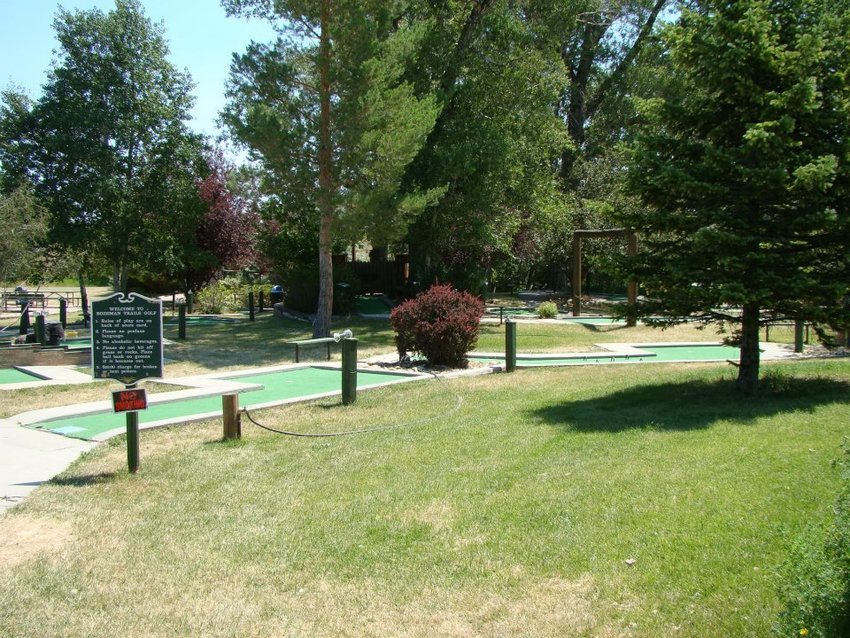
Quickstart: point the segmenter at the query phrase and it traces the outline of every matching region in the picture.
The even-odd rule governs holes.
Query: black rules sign
[[[162,302],[150,299],[136,293],[117,293],[105,299],[92,303],[92,355],[93,377],[99,379],[111,378],[128,385],[147,378],[162,378],[163,372]]]

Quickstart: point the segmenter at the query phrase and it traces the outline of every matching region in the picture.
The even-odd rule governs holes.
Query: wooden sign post
[[[92,331],[92,356],[93,378],[100,379],[112,378],[125,384],[124,395],[113,398],[116,411],[126,411],[127,425],[128,467],[131,474],[139,471],[139,447],[138,410],[147,408],[143,390],[137,388],[137,382],[147,378],[162,378],[163,372],[162,301],[150,299],[136,293],[117,293],[102,300],[91,303]]]

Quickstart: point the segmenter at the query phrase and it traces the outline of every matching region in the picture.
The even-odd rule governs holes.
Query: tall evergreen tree
[[[353,240],[367,234],[385,241],[402,233],[408,220],[439,194],[437,190],[400,191],[401,176],[433,125],[437,113],[434,97],[427,92],[419,96],[404,75],[409,59],[419,50],[419,43],[428,32],[425,24],[405,18],[404,3],[389,3],[378,0],[321,0],[310,4],[293,0],[272,3],[265,0],[222,0],[231,14],[261,17],[273,21],[284,34],[272,45],[253,44],[244,55],[234,57],[224,119],[236,138],[245,144],[266,170],[265,186],[270,196],[280,199],[282,213],[318,217],[319,298],[313,330],[315,336],[328,336],[333,302],[332,252],[334,239]]]
[[[734,323],[741,350],[737,384],[742,391],[753,391],[759,379],[759,325],[781,318],[840,324],[850,320],[850,243],[850,37],[850,11],[846,4],[820,0],[697,0],[666,35],[679,85],[676,100],[655,99],[642,105],[647,123],[634,149],[629,182],[646,207],[623,220],[643,236],[642,252],[628,267],[629,274],[644,283],[649,299],[632,310],[646,316],[663,315],[665,324],[692,319]]]

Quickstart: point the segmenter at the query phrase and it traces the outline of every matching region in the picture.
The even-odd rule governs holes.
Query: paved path
[[[20,427],[7,420],[0,420],[0,515],[18,503],[37,487],[63,471],[83,453],[95,447],[99,443],[58,436],[50,432],[38,431]]]

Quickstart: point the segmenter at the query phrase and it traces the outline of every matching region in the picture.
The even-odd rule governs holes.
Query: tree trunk
[[[128,267],[125,263],[120,269],[119,274],[119,286],[118,290],[126,295],[129,291],[128,280],[129,273],[128,272]]]
[[[320,142],[318,155],[319,177],[318,205],[320,217],[319,244],[319,294],[316,313],[313,325],[313,338],[329,336],[333,301],[332,229],[334,212],[333,207],[332,145],[331,134],[331,106],[330,65],[331,58],[329,26],[330,12],[330,0],[321,0],[321,26],[318,65],[318,71],[320,82],[320,109],[319,132]]]
[[[760,355],[759,348],[759,318],[760,310],[757,305],[748,304],[743,307],[741,333],[740,358],[736,385],[738,390],[747,393],[753,393],[758,387]]]

